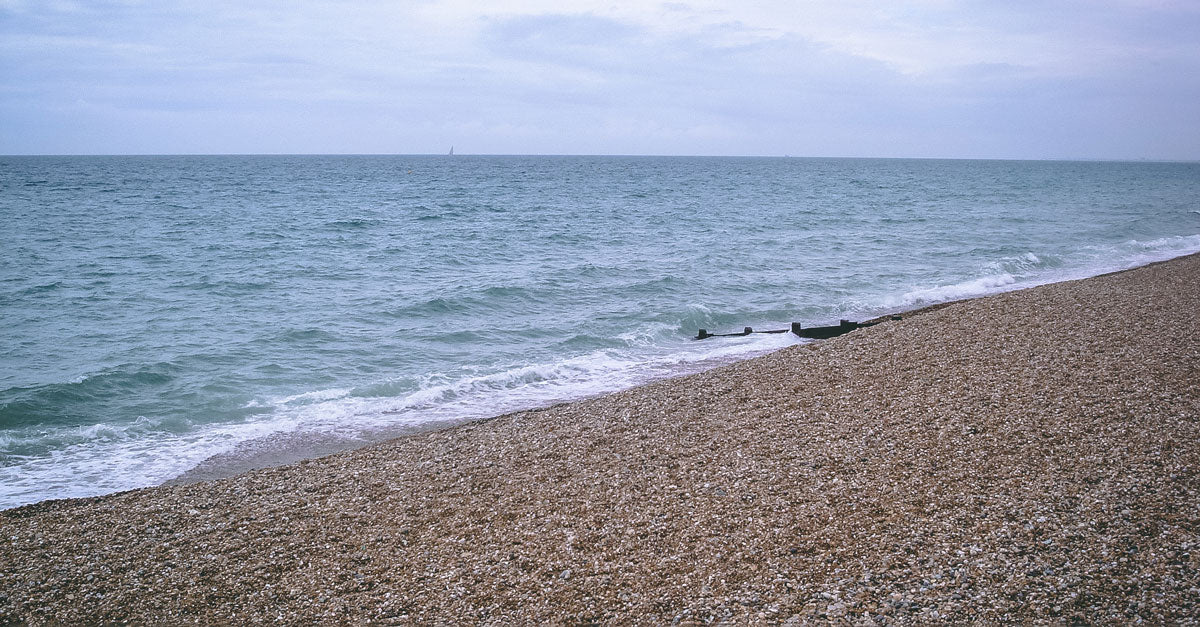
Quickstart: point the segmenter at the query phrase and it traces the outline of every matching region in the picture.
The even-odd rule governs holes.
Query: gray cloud
[[[706,10],[676,3],[650,12],[613,12],[598,4],[586,13],[549,13],[502,5],[493,15],[435,2],[404,4],[364,2],[350,6],[303,2],[253,5],[182,1],[177,3],[105,2],[52,4],[9,2],[0,9],[0,153],[182,152],[440,152],[453,143],[463,152],[741,154],[1067,158],[1200,158],[1200,43],[1200,13],[1189,4],[1124,2],[891,4],[842,16],[825,5],[782,4],[772,13]]]

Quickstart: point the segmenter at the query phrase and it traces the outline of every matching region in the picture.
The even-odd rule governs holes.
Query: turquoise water
[[[1200,250],[1200,168],[1199,164],[742,158],[383,156],[190,156],[186,157],[0,157],[0,508],[51,498],[92,495],[164,482],[211,459],[253,465],[326,452],[385,438],[421,424],[473,418],[600,393],[769,351],[799,341],[788,334],[692,341],[698,329],[785,328],[790,321],[817,324],[1113,270]]]

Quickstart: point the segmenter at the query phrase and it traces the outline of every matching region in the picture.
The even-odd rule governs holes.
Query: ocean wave
[[[617,334],[613,337],[631,347],[638,347],[649,348],[661,344],[669,338],[678,336],[681,332],[681,325],[675,325],[664,322],[651,322],[640,325],[635,329]]]
[[[58,290],[67,286],[62,280],[49,283],[32,286],[19,293],[22,295],[31,295],[39,293]]]
[[[46,430],[6,431],[8,453],[0,471],[0,507],[18,505],[32,498],[60,498],[98,494],[167,481],[210,458],[263,450],[279,455],[274,447],[246,446],[251,442],[288,435],[300,443],[313,439],[339,443],[376,441],[421,424],[463,421],[610,392],[664,377],[690,372],[802,342],[789,334],[737,337],[721,342],[680,341],[669,325],[651,323],[621,336],[622,347],[601,349],[545,363],[513,364],[484,373],[472,367],[353,388],[335,387],[273,398],[257,399],[245,404],[250,411],[241,423],[170,425],[161,420],[146,418],[128,424],[100,423]],[[15,450],[36,445],[56,452],[52,455],[14,455]],[[274,459],[250,460],[257,465],[274,463]],[[662,338],[670,336],[676,339],[675,345],[664,344]]]
[[[310,345],[333,343],[340,339],[338,335],[328,329],[318,328],[309,328],[305,329],[292,329],[281,332],[269,339],[258,340],[269,344],[281,343],[286,344],[296,343]]]
[[[180,367],[173,362],[159,362],[152,364],[126,364],[97,372],[77,375],[66,382],[6,389],[0,392],[0,428],[8,429],[29,425],[47,425],[72,424],[89,414],[95,403],[138,393],[163,386],[173,381]]]
[[[124,425],[104,423],[72,428],[36,432],[10,431],[6,433],[0,453],[0,508],[11,507],[43,499],[83,497],[157,484],[180,474],[210,457],[231,451],[240,443],[287,429],[289,425],[280,421],[198,426],[180,433],[164,431],[149,420]],[[19,450],[48,448],[52,453],[21,454]]]
[[[735,324],[742,320],[736,314],[725,311],[717,311],[707,305],[700,303],[688,303],[677,319],[677,328],[680,333],[685,334],[695,333],[696,329],[705,328],[710,330],[724,325]]]
[[[884,310],[914,307],[1014,290],[1059,281],[1078,279],[1130,268],[1193,253],[1200,252],[1200,234],[1165,237],[1145,241],[1132,239],[1115,244],[1086,246],[1072,252],[1060,254],[1026,252],[1021,254],[1002,258],[983,264],[979,275],[950,283],[912,289],[897,295],[883,297],[880,304]]]
[[[369,218],[350,218],[346,219],[335,220],[327,222],[325,226],[334,230],[356,230],[369,228],[386,223],[382,220]]]
[[[234,297],[257,293],[270,289],[273,285],[269,282],[262,282],[227,280],[211,280],[206,279],[192,282],[179,282],[169,286],[175,289],[186,290],[213,295]]]
[[[309,424],[321,424],[324,420],[312,414],[328,410],[329,415],[382,415],[407,414],[412,420],[430,419],[416,414],[427,411],[440,419],[478,417],[518,407],[528,407],[620,389],[656,378],[691,370],[698,364],[769,351],[799,342],[798,338],[784,334],[751,336],[724,343],[690,343],[669,348],[658,345],[656,350],[640,350],[633,341],[629,348],[595,350],[582,355],[540,364],[516,364],[488,373],[457,372],[432,374],[424,377],[416,390],[390,398],[341,398],[331,400],[328,405],[305,408],[306,416],[299,422]]]
[[[526,311],[550,302],[553,288],[545,287],[531,287],[520,285],[492,285],[468,289],[464,288],[452,295],[441,295],[391,309],[383,312],[387,316],[400,319],[416,318],[420,319],[437,318],[447,315],[475,315],[491,317],[498,311]]]
[[[326,401],[344,397],[351,393],[351,388],[333,388],[286,396],[276,400],[271,404],[278,405],[307,404],[315,402]]]
[[[25,458],[71,447],[104,445],[141,440],[148,437],[163,436],[167,437],[186,432],[194,424],[185,419],[168,419],[140,416],[135,420],[123,423],[113,422],[99,422],[88,424],[62,425],[35,425],[3,431],[0,440],[0,459]]]
[[[583,333],[577,333],[567,338],[556,342],[554,346],[556,350],[569,353],[594,348],[599,345],[607,344],[611,342],[610,338]]]
[[[1123,242],[1125,246],[1151,256],[1156,261],[1168,259],[1173,257],[1196,252],[1200,252],[1200,234],[1166,237],[1153,239],[1148,241],[1130,240]],[[1144,257],[1135,257],[1133,261],[1138,261]]]
[[[884,306],[891,307],[909,307],[950,301],[997,292],[1016,284],[1017,280],[1011,273],[1000,273],[976,278],[954,284],[917,289],[906,292],[897,298],[886,301]]]
[[[658,295],[664,292],[670,293],[680,291],[680,288],[686,287],[689,283],[687,280],[676,276],[671,275],[652,279],[646,279],[632,282],[622,286],[622,291],[627,291],[632,294],[651,294]]]

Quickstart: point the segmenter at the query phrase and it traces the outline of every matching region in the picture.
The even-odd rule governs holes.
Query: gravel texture
[[[354,451],[193,485],[156,487],[95,498],[45,502],[0,513],[0,622],[242,623],[246,621],[432,623],[808,623],[828,620],[867,624],[983,621],[1132,623],[1197,623],[1200,603],[1200,257],[1190,256],[1125,272],[963,302],[709,371],[591,399],[415,435]]]

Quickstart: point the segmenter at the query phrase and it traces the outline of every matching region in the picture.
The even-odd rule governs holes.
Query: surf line
[[[767,334],[776,334],[790,332],[800,337],[812,339],[826,339],[838,336],[860,328],[872,326],[886,320],[901,320],[901,315],[892,315],[861,322],[842,319],[838,325],[828,326],[804,327],[800,322],[792,322],[789,329],[754,331],[752,327],[746,326],[741,333],[710,333],[705,329],[701,328],[694,339],[701,340],[713,337],[737,337],[746,336],[754,333]]]

